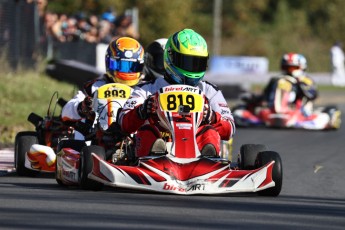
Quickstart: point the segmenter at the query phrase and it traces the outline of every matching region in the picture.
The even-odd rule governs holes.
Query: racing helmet
[[[208,53],[207,44],[204,38],[193,30],[191,29],[184,29],[180,31],[175,33],[168,39],[164,52],[164,66],[166,73],[165,77],[168,82],[172,84],[184,84],[194,86],[196,86],[199,82],[204,76],[207,68],[207,63],[209,55]]]
[[[140,43],[136,40],[132,38],[128,37],[120,37],[110,42],[106,52],[105,60],[107,76],[111,78],[114,82],[119,83],[125,84],[129,86],[137,85],[141,77],[141,73],[143,69],[144,61],[144,50]]]
[[[146,80],[149,80],[154,79],[158,77],[162,77],[163,76],[165,72],[163,60],[164,50],[166,44],[168,39],[164,38],[161,38],[156,40],[150,44],[148,46],[145,50],[144,61],[144,72]]]
[[[281,69],[283,73],[294,77],[299,77],[304,74],[307,68],[307,61],[305,57],[301,54],[295,53],[286,53],[288,54],[284,54],[281,61]]]

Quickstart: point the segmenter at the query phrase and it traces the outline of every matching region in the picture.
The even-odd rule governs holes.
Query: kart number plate
[[[202,112],[203,108],[203,99],[202,95],[195,93],[188,92],[174,91],[175,92],[171,92],[163,93],[159,94],[159,100],[161,108],[165,111],[176,112],[178,112],[178,109],[180,105],[189,106],[190,110],[190,112]]]
[[[131,93],[131,89],[129,86],[117,83],[112,83],[114,84],[107,84],[103,86],[101,86],[98,90],[98,99],[128,99]]]

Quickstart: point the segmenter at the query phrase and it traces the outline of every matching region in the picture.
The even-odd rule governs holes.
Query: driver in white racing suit
[[[282,76],[272,78],[264,90],[263,97],[264,101],[267,101],[268,107],[273,109],[276,112],[280,112],[285,109],[283,105],[280,104],[281,100],[276,95],[276,89],[280,79],[283,78],[291,83],[292,87],[289,98],[287,108],[293,110],[300,110],[307,116],[311,115],[313,108],[313,102],[317,97],[318,93],[317,88],[314,82],[311,78],[307,76],[306,72],[307,66],[307,61],[305,57],[301,54],[295,53],[287,53],[282,56],[281,63]]]
[[[119,120],[122,130],[128,133],[132,133],[136,132],[136,156],[139,157],[157,153],[166,153],[165,141],[163,139],[164,129],[157,124],[153,125],[148,122],[148,119],[154,119],[156,115],[152,95],[156,93],[160,88],[174,84],[181,84],[199,87],[204,93],[208,100],[205,104],[203,124],[197,129],[196,139],[201,155],[215,157],[219,156],[220,152],[220,140],[229,140],[235,132],[235,126],[231,112],[221,91],[215,86],[205,81],[201,81],[204,76],[207,67],[208,55],[207,44],[203,37],[191,29],[185,29],[174,33],[168,40],[164,52],[164,67],[165,69],[164,78],[159,77],[151,81],[136,87],[131,96],[120,113]]]
[[[121,83],[132,87],[138,84],[141,78],[144,62],[144,49],[138,41],[129,37],[120,37],[110,42],[105,56],[106,73],[94,80],[87,82],[84,86],[83,91],[79,90],[75,96],[70,100],[67,103],[63,108],[62,113],[62,119],[65,121],[78,121],[86,118],[93,121],[94,117],[94,113],[92,110],[92,99],[93,95],[99,87],[109,83]],[[75,138],[78,139],[83,139],[83,135]]]

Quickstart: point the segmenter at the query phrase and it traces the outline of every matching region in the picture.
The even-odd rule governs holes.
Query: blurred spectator
[[[68,21],[67,15],[65,14],[61,14],[58,19],[59,20],[55,21],[51,28],[53,37],[57,40],[61,42],[65,42],[66,41],[66,37],[64,35],[64,29],[68,28],[67,27]]]
[[[45,15],[44,21],[45,27],[45,33],[47,37],[54,37],[55,35],[54,29],[53,28],[58,21],[58,15],[54,13],[48,12]]]
[[[85,34],[84,40],[87,42],[92,43],[97,43],[99,42],[98,29],[95,27],[90,27],[89,31],[86,33]]]
[[[80,40],[91,43],[104,43],[109,44],[115,37],[122,36],[127,36],[138,40],[139,36],[132,23],[131,15],[123,15],[117,18],[114,10],[110,9],[99,16],[93,14],[89,16],[82,12],[77,13],[74,17],[64,14],[58,15],[51,12],[46,12],[44,26],[45,24],[46,35],[51,37],[54,41],[63,42],[76,42]],[[44,2],[47,0],[42,0],[40,1]]]
[[[38,12],[40,17],[43,17],[44,14],[47,6],[47,2],[48,4],[47,0],[37,0]]]
[[[102,20],[100,21],[99,32],[99,42],[109,44],[113,39],[113,32],[112,34],[114,24],[106,20]]]
[[[345,69],[344,65],[345,65],[344,61],[345,61],[344,53],[342,47],[343,46],[341,42],[337,41],[331,48],[330,52],[331,56],[332,72],[332,84],[335,86],[340,86],[345,87]]]
[[[112,23],[114,23],[114,22],[116,18],[116,17],[112,11],[106,11],[108,12],[104,12],[102,15],[102,20],[106,20]]]
[[[98,15],[91,15],[88,19],[88,23],[89,23],[91,27],[93,27],[97,28],[99,25],[99,20],[97,16]]]
[[[88,23],[90,27],[90,29],[88,33],[86,34],[85,39],[87,42],[94,43],[98,43],[100,41],[99,28],[99,21],[97,16],[95,15],[91,15],[88,19]]]
[[[86,15],[84,13],[80,13],[75,17],[77,21],[77,27],[79,31],[79,32],[81,35],[90,31],[91,25],[88,23]]]
[[[120,36],[127,36],[131,37],[135,39],[139,39],[139,35],[135,29],[133,25],[131,16],[129,15],[122,15],[116,20],[115,25],[115,35]]]
[[[63,35],[67,41],[71,42],[72,41],[78,41],[80,37],[80,30],[78,30],[77,23],[77,22],[76,18],[71,17],[67,19],[67,27],[63,29]]]

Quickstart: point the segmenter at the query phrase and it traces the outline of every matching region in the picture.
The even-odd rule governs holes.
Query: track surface
[[[50,175],[44,174],[37,178],[27,178],[19,177],[13,172],[0,176],[0,229],[60,229],[64,227],[78,229],[218,229],[344,229],[345,223],[345,123],[339,131],[314,131],[292,130],[258,129],[238,129],[234,143],[234,153],[238,152],[241,145],[247,143],[265,144],[272,150],[279,152],[282,158],[284,174],[282,191],[279,197],[274,198],[257,196],[252,194],[246,194],[219,196],[184,196],[137,192],[108,188],[99,192],[83,191],[76,188],[68,188],[60,187]],[[343,115],[342,120],[345,121],[345,106],[341,107]]]

